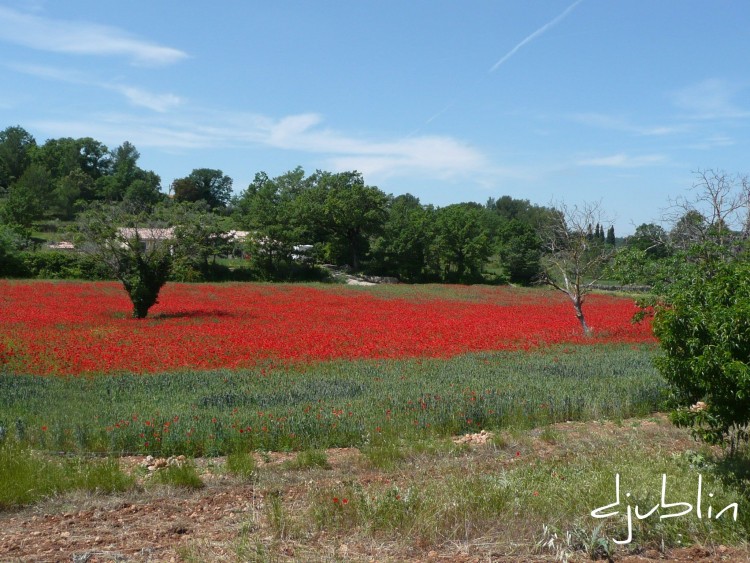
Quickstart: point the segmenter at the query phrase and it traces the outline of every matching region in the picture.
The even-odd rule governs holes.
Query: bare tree
[[[696,179],[692,187],[695,196],[691,198],[683,197],[671,202],[671,206],[665,214],[665,219],[674,225],[670,235],[672,244],[680,250],[686,250],[695,245],[712,243],[723,249],[730,250],[740,242],[750,238],[750,182],[745,175],[731,175],[719,170],[709,169],[695,171]]]
[[[543,252],[542,266],[543,271],[539,278],[540,283],[546,284],[565,294],[572,302],[576,317],[579,321],[585,335],[591,335],[591,329],[586,322],[583,309],[584,302],[603,272],[604,266],[613,257],[614,249],[604,244],[591,235],[591,226],[597,224],[604,225],[612,222],[602,213],[600,202],[570,207],[564,203],[552,204],[554,211],[546,225],[542,228]]]

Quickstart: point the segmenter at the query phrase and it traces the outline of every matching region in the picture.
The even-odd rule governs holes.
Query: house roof
[[[142,240],[166,240],[174,237],[174,227],[168,228],[119,228],[118,233],[123,237],[129,239],[134,238],[137,232],[138,237]]]

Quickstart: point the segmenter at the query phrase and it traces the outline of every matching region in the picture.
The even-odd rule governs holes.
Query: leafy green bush
[[[25,251],[18,254],[18,258],[20,265],[19,269],[14,273],[8,273],[16,277],[29,277],[45,279],[81,279],[96,280],[111,279],[107,271],[102,264],[91,256],[71,252],[49,251]]]
[[[690,426],[696,436],[710,443],[729,444],[734,449],[740,442],[748,440],[747,426],[750,421],[750,264],[743,260],[728,262],[715,260],[687,268],[682,278],[668,288],[667,305],[659,307],[654,318],[654,332],[660,340],[664,354],[656,359],[657,366],[672,387],[676,406],[673,418],[678,425]]]
[[[0,224],[0,276],[9,277],[25,277],[26,275],[23,264],[19,257],[20,251],[23,245],[23,240],[21,236],[9,226]]]

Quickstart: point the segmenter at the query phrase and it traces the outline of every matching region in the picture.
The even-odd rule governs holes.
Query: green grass
[[[295,459],[287,462],[283,465],[287,469],[296,470],[315,469],[313,468],[328,469],[331,467],[325,452],[318,450],[305,450],[298,453]]]
[[[184,463],[182,464],[177,464],[158,469],[154,472],[151,481],[152,483],[187,489],[199,489],[205,486],[196,469],[194,463]]]
[[[652,365],[653,346],[604,345],[555,347],[544,351],[526,351],[473,354],[447,360],[439,359],[341,361],[301,366],[260,368],[246,371],[182,372],[152,375],[129,375],[69,378],[0,375],[0,432],[37,449],[57,451],[202,456],[220,455],[238,450],[299,451],[370,444],[378,434],[398,435],[409,440],[475,432],[480,429],[529,428],[566,420],[618,419],[646,415],[661,408],[666,386]]]
[[[256,469],[256,464],[252,454],[244,451],[237,451],[233,452],[230,452],[227,457],[227,469],[229,473],[242,479],[249,480],[255,475]]]
[[[82,490],[100,493],[111,493],[125,490],[133,486],[134,480],[122,472],[116,459],[95,460],[56,458],[48,458],[10,441],[0,444],[0,510],[31,504],[48,497],[76,490]]]

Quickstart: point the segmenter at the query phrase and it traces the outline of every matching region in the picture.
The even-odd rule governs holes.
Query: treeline
[[[173,182],[165,195],[159,174],[138,167],[139,153],[129,141],[112,150],[90,137],[49,139],[41,145],[19,125],[0,131],[0,217],[2,224],[0,254],[26,250],[24,266],[15,275],[41,275],[28,251],[33,247],[35,230],[55,220],[74,227],[76,219],[92,207],[116,204],[140,207],[154,218],[154,224],[177,226],[181,222],[191,222],[205,239],[192,245],[199,262],[181,270],[180,279],[212,279],[210,264],[221,254],[228,252],[225,233],[236,230],[249,232],[239,252],[249,258],[247,268],[255,278],[284,279],[299,269],[303,256],[318,264],[348,265],[353,271],[397,277],[406,282],[460,282],[531,283],[542,271],[542,233],[545,226],[556,219],[556,210],[507,196],[489,199],[485,204],[462,203],[439,207],[424,203],[411,194],[394,196],[366,183],[359,172],[333,173],[319,170],[308,175],[299,167],[273,179],[261,171],[237,197],[232,194],[233,181],[220,170],[200,168]],[[613,246],[616,239],[612,226],[588,225],[590,238]],[[42,260],[44,268],[76,260],[56,257]],[[239,248],[236,239],[230,248],[235,254]],[[73,274],[79,266],[68,266]]]

